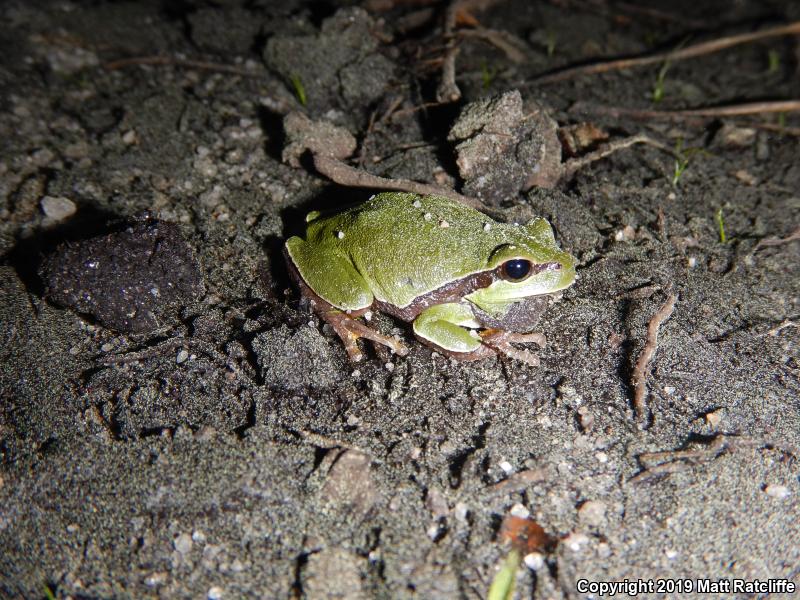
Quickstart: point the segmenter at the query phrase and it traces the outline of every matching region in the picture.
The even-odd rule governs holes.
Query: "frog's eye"
[[[532,268],[532,264],[529,260],[523,259],[513,259],[505,262],[502,266],[500,272],[503,279],[514,282],[520,281],[526,278],[531,272]]]

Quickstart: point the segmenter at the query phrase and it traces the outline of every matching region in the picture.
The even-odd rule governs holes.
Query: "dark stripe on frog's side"
[[[423,311],[432,306],[452,302],[459,302],[467,295],[475,291],[489,286],[501,277],[502,265],[493,270],[475,273],[449,283],[426,294],[420,296],[407,306],[402,308],[377,300],[373,304],[377,310],[408,322],[412,321]],[[492,322],[500,323],[500,320],[493,319],[474,305],[473,310],[478,321],[489,327],[495,326]],[[533,265],[532,275],[536,274],[554,267],[560,267],[560,263],[545,263],[538,265]],[[543,298],[541,307],[537,307],[537,320],[547,303],[547,295]],[[527,303],[529,299],[521,299],[520,304]],[[523,331],[520,329],[509,329],[513,331]]]
[[[435,305],[451,302],[460,302],[464,296],[492,284],[500,275],[494,270],[475,273],[458,280],[451,282],[432,291],[418,297],[410,304],[402,308],[393,305],[376,299],[373,305],[377,310],[408,322],[412,321],[424,310]]]

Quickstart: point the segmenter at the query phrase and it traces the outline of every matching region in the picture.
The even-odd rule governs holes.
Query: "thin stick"
[[[336,159],[314,154],[314,165],[318,171],[340,185],[368,188],[374,188],[410,192],[425,195],[431,195],[442,196],[453,199],[477,210],[487,212],[487,208],[477,199],[465,196],[446,188],[405,179],[391,179],[377,176],[350,166]]]
[[[442,80],[439,85],[436,92],[436,97],[439,102],[453,102],[458,101],[461,97],[461,93],[455,81],[455,60],[458,50],[454,34],[456,23],[456,17],[461,0],[452,0],[445,13],[444,32],[444,36],[446,40],[446,52],[442,69]]]
[[[703,462],[708,462],[727,452],[732,452],[739,449],[760,449],[764,448],[777,450],[788,456],[798,456],[798,448],[770,441],[760,440],[750,437],[725,434],[718,434],[703,447],[662,452],[644,453],[637,457],[645,469],[630,479],[629,483],[641,483],[659,476],[675,473],[687,469],[696,464]],[[652,462],[659,463],[650,466],[646,464]]]
[[[520,49],[520,45],[508,32],[481,27],[470,29],[463,29],[458,31],[458,36],[466,38],[475,38],[486,42],[501,50],[509,60],[517,64],[525,62],[526,58],[524,51]]]
[[[672,111],[639,109],[588,104],[579,102],[570,107],[569,113],[581,113],[586,112],[619,118],[623,116],[635,119],[675,119],[679,120],[697,118],[743,116],[757,114],[794,112],[800,111],[800,99],[790,100],[755,102],[713,107]]]
[[[568,178],[587,165],[606,157],[617,151],[631,146],[638,143],[641,143],[655,147],[672,155],[675,154],[674,150],[644,134],[639,134],[611,142],[606,144],[594,151],[582,156],[568,160],[564,164],[562,178]]]
[[[752,123],[747,125],[756,129],[774,132],[779,134],[792,136],[796,137],[800,137],[800,128],[796,127],[789,127],[783,126],[777,123]]]
[[[671,294],[666,301],[649,321],[645,345],[638,359],[633,372],[632,381],[635,391],[633,403],[636,416],[639,421],[643,420],[646,415],[646,409],[645,402],[647,394],[647,386],[646,382],[647,370],[657,348],[658,333],[661,325],[669,318],[673,311],[678,297],[676,294]]]
[[[800,240],[800,226],[798,226],[785,238],[772,237],[761,239],[749,254],[754,255],[760,248],[778,246]]]
[[[588,75],[648,65],[668,61],[673,62],[720,51],[735,46],[771,37],[800,34],[800,20],[789,24],[755,32],[728,36],[686,47],[678,50],[640,56],[607,61],[569,68],[534,79],[532,83],[541,84],[552,83],[569,79],[577,76]]]
[[[259,73],[246,69],[229,65],[194,60],[180,59],[168,56],[155,55],[122,59],[106,63],[102,66],[107,70],[116,70],[130,66],[141,65],[160,65],[175,66],[227,73],[247,77],[262,77],[264,73]]]

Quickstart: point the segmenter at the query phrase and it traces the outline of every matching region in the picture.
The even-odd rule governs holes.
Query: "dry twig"
[[[505,31],[481,27],[477,27],[472,29],[463,29],[458,31],[458,36],[465,38],[475,38],[486,42],[494,46],[503,52],[509,60],[517,64],[525,62],[527,58],[520,41],[510,34]]]
[[[767,247],[772,247],[786,244],[791,242],[800,240],[800,226],[798,226],[785,238],[772,237],[761,239],[755,246],[751,252],[751,256],[755,254],[759,249]]]
[[[314,165],[318,171],[340,185],[356,187],[382,189],[409,192],[425,195],[433,195],[442,196],[453,199],[477,210],[487,212],[487,208],[477,199],[465,196],[451,190],[434,185],[403,179],[391,179],[378,176],[352,167],[336,159],[316,154],[314,154]]]
[[[439,102],[453,102],[458,101],[461,97],[461,93],[455,81],[455,61],[458,50],[456,39],[454,34],[456,25],[456,18],[461,0],[452,0],[447,9],[445,14],[444,31],[444,35],[446,42],[446,52],[442,68],[442,80],[439,85],[436,92],[436,97]]]
[[[647,335],[645,345],[636,363],[632,377],[632,383],[635,390],[633,403],[636,416],[639,421],[643,420],[646,415],[646,408],[645,403],[647,392],[646,376],[649,365],[657,349],[658,332],[661,325],[669,318],[673,311],[678,297],[675,293],[670,295],[662,306],[653,316],[648,324]]]
[[[677,50],[621,59],[600,62],[566,69],[542,76],[532,81],[537,84],[546,84],[565,80],[578,76],[601,73],[660,63],[667,61],[673,62],[716,52],[738,45],[771,37],[800,34],[800,21],[755,32],[728,36],[690,46]]]
[[[107,70],[116,70],[130,66],[145,65],[159,65],[174,66],[219,72],[254,78],[263,76],[263,73],[256,72],[249,69],[223,64],[195,60],[183,59],[167,56],[156,55],[154,56],[148,56],[134,57],[108,62],[102,66]]]
[[[563,165],[563,169],[562,178],[568,178],[574,175],[577,171],[590,164],[596,161],[606,157],[617,151],[631,146],[640,143],[652,146],[668,153],[674,156],[675,153],[673,149],[651,138],[644,134],[638,134],[629,137],[607,143],[596,150],[579,157],[573,158],[567,161]]]
[[[800,111],[800,100],[785,100],[781,101],[771,101],[757,102],[684,110],[654,110],[595,105],[580,102],[576,103],[569,109],[569,113],[588,113],[604,115],[616,118],[625,117],[636,119],[673,119],[678,120],[743,116],[757,114],[796,112]]]
[[[738,449],[759,448],[777,449],[789,456],[798,456],[798,450],[792,447],[752,438],[725,434],[718,434],[703,447],[681,450],[644,453],[637,457],[645,469],[630,479],[630,483],[641,483],[657,477],[685,470],[699,463],[708,462],[727,452],[731,452]],[[656,463],[651,466],[647,463]]]

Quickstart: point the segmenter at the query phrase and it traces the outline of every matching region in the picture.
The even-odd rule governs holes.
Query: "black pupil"
[[[522,259],[514,259],[504,263],[504,270],[507,277],[512,280],[520,280],[526,277],[530,273],[531,267],[530,261]]]

